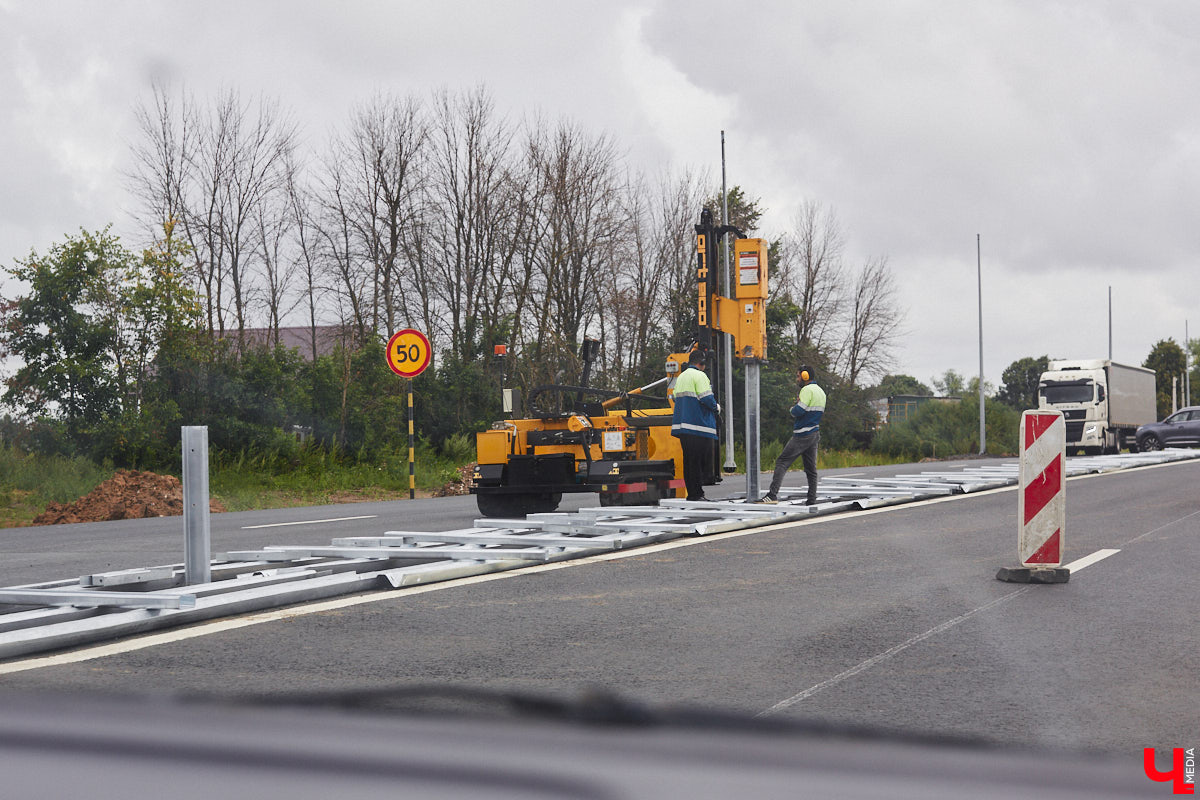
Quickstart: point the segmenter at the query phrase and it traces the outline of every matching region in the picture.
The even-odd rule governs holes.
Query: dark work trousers
[[[713,440],[706,437],[690,435],[682,435],[678,437],[683,453],[683,468],[688,500],[700,500],[704,499],[703,487]]]
[[[816,503],[817,491],[817,455],[820,436],[818,431],[802,435],[793,435],[784,448],[775,465],[773,477],[768,493],[773,497],[777,497],[786,473],[797,458],[802,458],[808,485],[807,502],[810,506]]]

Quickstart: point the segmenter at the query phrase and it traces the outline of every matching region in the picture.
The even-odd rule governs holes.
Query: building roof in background
[[[315,331],[317,356],[329,355],[341,344],[347,341],[351,334],[351,327],[340,325],[279,327],[277,337],[275,328],[246,328],[241,333],[242,339],[247,346],[273,347],[277,341],[280,346],[298,351],[304,360],[312,360],[313,336]],[[239,335],[237,331],[226,331],[223,338],[229,341],[236,341]]]

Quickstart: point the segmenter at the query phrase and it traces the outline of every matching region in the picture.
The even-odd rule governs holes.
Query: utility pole
[[[1111,363],[1113,357],[1112,336],[1112,288],[1110,284],[1108,288],[1108,359]]]
[[[985,396],[984,391],[983,331],[982,298],[981,263],[981,235],[977,233],[977,270],[978,292],[979,324],[979,418],[980,444],[980,455],[986,454]]]

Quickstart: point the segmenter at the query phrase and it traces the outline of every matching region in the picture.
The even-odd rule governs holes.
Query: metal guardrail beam
[[[195,606],[195,594],[170,595],[155,593],[140,593],[76,590],[6,590],[0,590],[0,603],[23,605],[93,607],[113,607],[159,609],[175,609]]]

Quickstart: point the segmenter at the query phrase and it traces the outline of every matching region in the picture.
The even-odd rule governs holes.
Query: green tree
[[[763,212],[760,198],[749,199],[741,186],[732,186],[727,192],[729,219],[729,224],[736,227],[748,236],[757,231]],[[722,195],[719,189],[712,196],[706,200],[705,205],[713,210],[714,224],[720,225],[723,217],[723,208]]]
[[[1173,339],[1173,337],[1156,343],[1142,366],[1155,370],[1156,376],[1157,412],[1160,420],[1171,413],[1173,378],[1183,379],[1186,368],[1186,360],[1183,350]]]
[[[1049,356],[1044,355],[1040,357],[1025,357],[1012,362],[1002,373],[1002,384],[1000,390],[996,396],[997,400],[1018,411],[1037,408],[1038,404],[1037,392],[1041,374],[1048,370]]]
[[[948,369],[939,377],[935,377],[931,378],[931,383],[940,396],[948,397],[955,396],[962,396],[966,391],[966,382],[964,376],[954,369]]]
[[[933,394],[931,389],[914,377],[904,374],[891,374],[883,377],[877,386],[870,390],[871,397],[881,398],[899,395],[928,396]]]
[[[907,421],[886,426],[875,435],[870,448],[875,452],[912,459],[927,458],[943,458],[977,453],[979,449],[979,398],[977,394],[965,396],[961,401],[952,402],[933,400],[922,403]],[[989,455],[1012,455],[1016,453],[1019,424],[1019,416],[1016,411],[990,398],[986,398],[986,429],[987,451]]]
[[[979,376],[972,376],[967,383],[966,393],[978,398],[979,394]],[[995,395],[995,385],[985,379],[983,385],[983,389],[985,397],[990,397]]]
[[[51,247],[45,258],[34,252],[5,271],[28,286],[28,294],[6,303],[0,313],[0,344],[4,354],[17,357],[23,363],[7,382],[3,399],[28,415],[61,420],[71,450],[85,442],[88,432],[105,418],[119,411],[122,394],[121,324],[127,291],[126,283],[137,259],[106,229],[98,233],[83,232]]]

